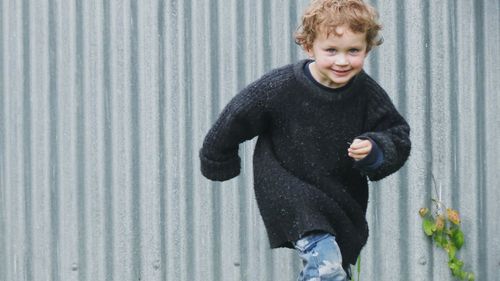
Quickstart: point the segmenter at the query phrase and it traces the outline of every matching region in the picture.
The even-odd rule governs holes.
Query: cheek
[[[356,58],[352,58],[350,62],[352,67],[357,68],[362,68],[364,64],[364,57],[354,57]]]
[[[322,59],[318,59],[317,58],[316,63],[319,68],[330,68],[332,66],[332,62],[331,59],[324,57],[320,58]]]

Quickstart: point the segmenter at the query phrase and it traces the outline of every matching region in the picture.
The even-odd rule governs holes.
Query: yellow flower
[[[458,211],[448,208],[447,211],[447,215],[449,220],[456,225],[459,225],[460,223],[460,217]]]
[[[429,211],[429,209],[427,208],[420,208],[419,213],[421,217],[424,217]]]
[[[438,231],[442,231],[444,229],[445,223],[445,218],[441,215],[439,216],[438,216],[435,223],[436,229]]]

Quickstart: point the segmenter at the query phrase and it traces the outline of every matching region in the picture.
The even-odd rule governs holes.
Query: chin
[[[336,87],[341,87],[348,83],[352,77],[347,77],[349,78],[335,79],[331,79],[331,84],[336,85],[338,86]]]

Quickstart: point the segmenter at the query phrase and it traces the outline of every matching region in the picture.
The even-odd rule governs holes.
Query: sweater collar
[[[348,86],[339,88],[333,91],[317,85],[317,82],[312,81],[306,74],[304,71],[304,66],[312,61],[310,59],[306,59],[298,62],[293,66],[294,75],[300,84],[306,89],[307,89],[307,93],[311,94],[315,97],[329,101],[337,101],[346,100],[351,98],[359,94],[358,88],[361,83],[365,78],[366,74],[363,70],[354,77],[352,81],[350,81]]]

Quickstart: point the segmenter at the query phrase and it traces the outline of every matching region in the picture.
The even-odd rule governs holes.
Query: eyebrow
[[[353,46],[349,46],[345,49],[363,49],[363,46],[359,45],[351,45]],[[323,48],[325,49],[330,49],[334,48],[337,49],[340,47],[336,46],[328,45]]]

